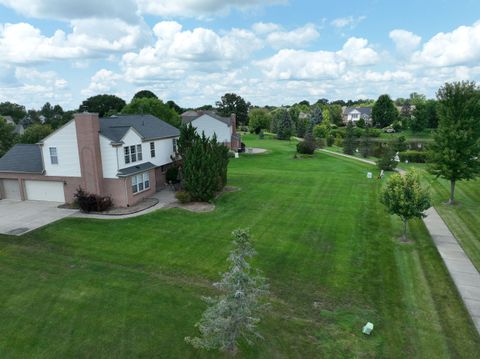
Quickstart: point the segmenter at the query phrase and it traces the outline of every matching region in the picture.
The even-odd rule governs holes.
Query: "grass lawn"
[[[468,255],[478,270],[480,270],[480,180],[468,181],[461,181],[457,183],[455,191],[455,196],[458,203],[453,206],[444,204],[449,199],[450,189],[450,183],[445,180],[436,178],[427,172],[425,164],[415,164],[409,165],[401,164],[402,168],[408,169],[414,166],[422,176],[424,182],[430,190],[433,202],[435,207]]]
[[[66,219],[21,237],[0,236],[0,358],[200,358],[223,357],[220,353],[198,351],[185,344],[183,338],[197,334],[194,324],[205,308],[200,296],[214,293],[211,284],[227,266],[225,260],[231,247],[230,232],[237,227],[250,227],[258,254],[255,264],[270,280],[272,309],[259,326],[265,340],[252,348],[242,343],[238,357],[247,358],[475,358],[480,351],[480,339],[422,222],[415,220],[409,228],[413,243],[401,244],[395,239],[401,235],[401,224],[397,219],[387,215],[378,200],[380,181],[366,179],[368,165],[319,153],[308,159],[293,159],[295,141],[256,140],[254,136],[246,136],[246,145],[270,149],[269,153],[260,155],[242,155],[240,159],[233,159],[229,168],[229,184],[240,187],[241,191],[225,194],[217,200],[215,212],[198,214],[175,209],[163,210],[140,217],[117,221]],[[368,320],[376,325],[370,337],[361,334],[361,328]]]

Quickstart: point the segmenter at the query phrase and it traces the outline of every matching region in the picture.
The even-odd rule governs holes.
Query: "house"
[[[367,123],[371,123],[372,120],[371,115],[372,111],[372,107],[346,107],[343,113],[343,122],[346,123],[350,122],[350,121],[354,124],[361,119],[363,119]]]
[[[21,135],[25,132],[25,130],[22,124],[16,124],[12,117],[10,116],[8,116],[0,115],[6,122],[8,124],[13,125],[15,126],[15,130],[14,130],[16,134]]]
[[[233,150],[238,150],[241,146],[241,140],[240,135],[236,133],[236,117],[234,113],[229,117],[222,117],[211,111],[190,111],[183,112],[181,116],[183,125],[192,124],[196,129],[198,134],[202,134],[202,132],[208,137],[216,135],[218,142],[224,143],[225,145]]]
[[[166,169],[176,161],[176,144],[180,130],[151,115],[127,115],[99,118],[97,114],[87,113],[77,113],[72,120],[45,138],[39,144],[17,144],[0,159],[0,197],[21,200],[40,200],[72,203],[78,186],[91,193],[111,196],[115,206],[124,207],[133,205],[164,187]]]

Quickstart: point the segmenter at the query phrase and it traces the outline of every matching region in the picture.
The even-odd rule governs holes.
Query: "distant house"
[[[36,200],[73,203],[75,192],[79,186],[91,193],[111,196],[115,206],[124,207],[133,205],[164,187],[166,171],[176,160],[176,143],[179,136],[179,130],[167,123],[151,115],[127,115],[99,118],[98,114],[77,113],[72,120],[52,133],[37,144],[17,144],[0,159],[0,198],[19,200]]]
[[[19,135],[22,135],[25,131],[25,130],[22,124],[16,124],[12,117],[10,116],[6,116],[0,115],[1,118],[2,116],[5,120],[7,124],[10,124],[15,126],[15,133]]]
[[[300,112],[298,118],[304,120],[302,119],[306,119],[310,118],[310,114],[304,112]]]
[[[367,123],[371,123],[372,121],[371,115],[372,111],[372,107],[348,107],[344,109],[343,118],[343,122],[346,123],[351,122],[354,124],[361,119],[362,119]]]
[[[181,114],[182,121],[182,125],[191,124],[197,129],[197,133],[200,134],[204,133],[207,137],[211,137],[215,134],[217,138],[217,141],[222,143],[233,150],[239,149],[241,145],[241,140],[240,135],[236,133],[236,117],[234,113],[229,117],[223,117],[218,115],[212,111],[194,111],[190,110]]]

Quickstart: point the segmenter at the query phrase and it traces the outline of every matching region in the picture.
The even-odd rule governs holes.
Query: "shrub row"
[[[95,194],[89,193],[85,191],[80,187],[79,187],[74,195],[75,201],[78,205],[81,211],[89,213],[93,211],[98,212],[102,212],[107,210],[111,208],[113,204],[111,197],[107,196],[102,196]]]

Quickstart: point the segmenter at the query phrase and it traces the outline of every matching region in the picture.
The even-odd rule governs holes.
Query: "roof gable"
[[[183,116],[182,119],[182,124],[187,124],[205,116],[208,118],[219,121],[227,125],[227,126],[231,126],[231,119],[228,117],[223,117],[216,114],[212,112],[208,111],[209,112],[200,112],[195,116]]]

